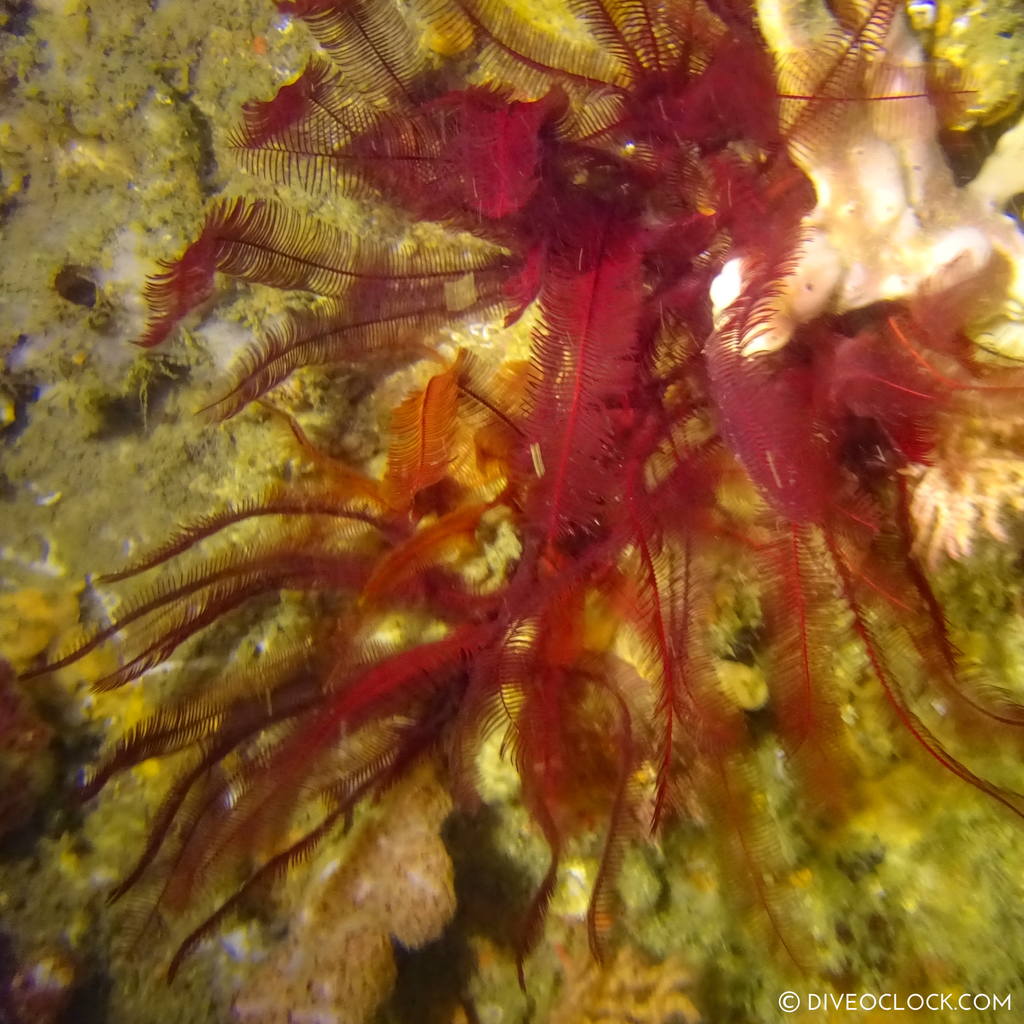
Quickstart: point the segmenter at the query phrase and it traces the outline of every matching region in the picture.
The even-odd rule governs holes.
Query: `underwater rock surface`
[[[115,598],[90,578],[160,544],[179,524],[308,470],[290,447],[287,427],[258,407],[216,428],[197,414],[236,353],[290,299],[270,290],[231,290],[162,350],[129,346],[143,331],[142,283],[159,258],[173,258],[195,236],[211,196],[252,192],[258,185],[223,155],[242,106],[298,74],[314,47],[305,28],[262,0],[63,2],[0,5],[0,67],[9,89],[0,136],[0,356],[0,439],[4,440],[0,482],[0,653],[19,671],[65,645],[79,617],[101,622]],[[393,955],[387,932],[370,928],[380,990],[362,994],[368,1015],[398,980],[380,1019],[415,1022],[776,1020],[781,991],[881,991],[967,991],[1024,998],[1024,846],[1020,824],[978,793],[941,773],[897,730],[864,676],[863,656],[847,641],[833,652],[843,719],[856,723],[857,760],[872,767],[858,784],[856,811],[838,827],[809,817],[794,792],[764,710],[766,689],[752,656],[730,661],[730,690],[754,723],[761,797],[792,875],[772,882],[791,891],[819,951],[816,974],[800,977],[747,920],[758,913],[741,886],[719,873],[715,837],[698,816],[626,851],[616,888],[622,944],[601,968],[592,961],[583,923],[600,856],[600,835],[580,835],[565,849],[544,937],[527,964],[528,995],[519,991],[511,922],[543,874],[548,854],[525,809],[516,772],[495,742],[480,753],[482,812],[449,816],[443,829],[459,908],[440,941],[429,945],[453,911],[441,885],[429,928]],[[15,1021],[201,1022],[288,1019],[266,1008],[267,970],[305,933],[330,941],[305,898],[305,880],[292,875],[239,925],[199,949],[170,987],[159,980],[168,953],[155,926],[137,949],[124,949],[132,907],[106,907],[106,893],[129,870],[171,776],[162,763],[146,762],[84,807],[72,797],[76,779],[106,740],[145,718],[176,685],[174,661],[120,692],[93,694],[88,685],[112,669],[100,651],[46,679],[3,682],[0,784],[31,799],[4,814],[0,871],[0,1012]],[[923,467],[936,511],[920,511],[933,530],[922,541],[961,648],[1018,696],[1024,691],[1021,561],[1020,423],[1005,425],[995,466],[989,448],[963,457],[992,476],[982,489]],[[386,415],[419,376],[400,371],[370,403],[364,375],[303,372],[286,384],[288,408],[334,455],[378,459]],[[978,98],[986,122],[1020,106],[1022,55],[1006,34],[1014,6],[938,4],[924,43],[999,88]],[[316,610],[286,594],[254,636],[243,619],[182,649],[193,666],[216,666],[241,644],[272,649],[276,637],[303,627]],[[713,631],[732,638],[745,635],[754,616],[751,580],[725,579]],[[288,204],[387,235],[390,214],[286,190]],[[361,816],[350,837],[333,839],[313,858],[309,877],[327,878],[369,827]],[[526,343],[481,325],[469,342],[482,349]],[[448,858],[426,835],[421,844],[433,878],[446,877]],[[988,767],[1010,786],[1022,776],[993,753]],[[448,812],[436,800],[423,802],[433,837]],[[569,16],[537,13],[538,24],[573,25]],[[957,25],[970,23],[971,43],[959,45]],[[958,498],[966,510],[951,524],[947,512]],[[1005,484],[994,511],[978,508]],[[500,553],[479,574],[501,572]]]

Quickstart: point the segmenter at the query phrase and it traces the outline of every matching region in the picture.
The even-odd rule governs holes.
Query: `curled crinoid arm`
[[[118,687],[168,658],[179,645],[238,607],[263,594],[282,590],[352,592],[364,586],[373,561],[372,552],[400,538],[405,531],[382,510],[374,512],[356,497],[337,488],[330,491],[274,491],[258,499],[227,508],[184,527],[166,543],[122,570],[105,576],[105,582],[122,580],[147,572],[209,543],[215,549],[179,572],[139,592],[120,608],[113,621],[76,642],[69,652],[27,674],[33,676],[65,667],[116,637],[125,643],[122,666],[96,682],[98,690]],[[240,539],[235,530],[267,519],[277,527],[268,534]]]
[[[114,892],[115,898],[131,892],[126,932],[138,936],[188,907],[217,908],[187,935],[171,965],[172,974],[201,937],[238,906],[244,894],[274,878],[309,854],[364,797],[387,787],[416,761],[435,749],[453,712],[467,661],[486,642],[491,627],[460,628],[435,643],[403,649],[374,640],[372,627],[356,614],[315,633],[315,641],[259,657],[222,676],[215,692],[197,689],[154,714],[116,745],[85,786],[91,796],[113,776],[151,757],[184,756],[174,782],[154,816],[147,842],[134,866]],[[219,893],[227,877],[236,889],[238,868],[250,875],[237,894],[225,901]]]
[[[237,608],[261,595],[283,590],[344,592],[358,590],[366,579],[368,556],[318,549],[311,543],[302,543],[298,548],[271,542],[249,548],[243,558],[233,552],[214,557],[156,587],[128,603],[114,622],[77,644],[70,652],[32,673],[56,670],[72,663],[116,636],[127,640],[128,649],[121,667],[97,680],[94,687],[103,690],[119,687],[167,659],[182,643]]]
[[[400,106],[382,110],[353,100],[344,83],[322,62],[314,61],[297,81],[283,87],[274,99],[248,108],[245,123],[232,138],[240,163],[248,170],[284,184],[297,183],[313,193],[343,189],[350,196],[380,195],[424,219],[457,220],[471,229],[479,226],[480,218],[499,219],[520,211],[535,187],[541,127],[554,120],[565,108],[564,98],[556,91],[542,93],[537,99],[519,100],[498,87],[477,87],[448,93],[410,108]]]
[[[709,614],[706,570],[696,552],[707,525],[700,520],[710,478],[702,452],[679,450],[673,444],[673,457],[678,460],[675,472],[671,472],[649,493],[640,466],[633,467],[624,495],[632,557],[628,572],[636,592],[623,607],[623,618],[629,623],[641,656],[638,663],[643,675],[655,684],[654,720],[658,725],[655,751],[657,774],[650,828],[653,833],[672,810],[672,778],[681,738],[699,732],[706,756],[717,757],[735,746],[741,739],[728,715],[722,715],[706,634],[701,625]]]
[[[302,19],[344,80],[347,91],[376,99],[412,102],[416,82],[426,69],[426,53],[419,45],[408,19],[404,17],[398,6],[366,0],[347,2],[340,0],[294,0],[278,3],[279,9]]]
[[[247,204],[238,202],[217,208],[207,218],[216,242],[215,270],[230,276],[284,290],[301,290],[332,297],[345,296],[356,283],[394,290],[425,288],[445,289],[467,275],[480,275],[483,279],[507,271],[508,261],[492,247],[482,243],[471,246],[462,241],[439,240],[414,252],[382,242],[352,228],[339,228],[324,221],[295,213],[276,203],[262,200]]]
[[[348,163],[337,156],[356,138],[374,128],[379,122],[383,112],[363,98],[346,90],[336,69],[322,58],[314,57],[295,80],[282,86],[271,100],[252,101],[243,108],[243,121],[230,137],[236,160],[246,171],[282,184],[297,184],[312,194],[329,193],[340,186],[353,195],[364,194],[370,187]]]
[[[752,337],[774,325],[776,313],[773,297],[742,296],[723,313],[718,327],[704,345],[711,392],[720,416],[722,435],[771,506],[794,523],[820,522],[824,515],[833,472],[821,435],[815,430],[813,380],[807,365],[787,351],[751,357],[745,351]]]
[[[617,395],[631,382],[638,357],[639,280],[642,253],[632,234],[614,232],[605,214],[582,209],[561,250],[550,254],[546,283],[540,299],[541,323],[534,336],[531,357],[532,371],[527,398],[526,432],[543,467],[540,481],[533,491],[529,513],[542,528],[546,546],[559,542],[577,521],[587,521],[605,498],[598,490],[606,475],[598,469],[615,422],[606,413]]]
[[[174,832],[173,825],[195,820],[203,791],[216,786],[223,773],[222,765],[237,751],[254,743],[257,738],[314,707],[321,695],[321,665],[309,645],[288,648],[223,676],[223,691],[211,697],[197,695],[181,698],[143,722],[123,738],[90,775],[81,791],[84,798],[94,795],[115,775],[151,758],[168,756],[191,747],[191,752],[153,816],[145,844],[131,867],[108,898],[118,900],[148,875],[169,844],[183,841],[184,832]],[[159,901],[143,890],[134,902],[146,918],[138,922],[138,933],[144,932],[146,921],[151,921]]]
[[[289,644],[275,653],[262,655],[253,662],[219,674],[215,693],[197,692],[179,696],[126,733],[90,773],[82,788],[82,796],[87,799],[99,792],[112,776],[154,757],[168,756],[216,734],[218,749],[232,749],[274,723],[285,720],[310,708],[320,697],[318,664],[322,659],[309,642],[296,645]]]
[[[119,570],[101,575],[98,582],[105,583],[120,581],[147,571],[175,558],[211,537],[238,523],[264,517],[285,517],[322,516],[338,521],[331,531],[337,539],[350,539],[362,532],[362,527],[370,527],[384,534],[389,525],[385,518],[358,508],[347,508],[339,503],[337,494],[329,492],[321,494],[307,493],[273,492],[260,499],[250,500],[204,517],[180,530],[166,542],[137,561]]]
[[[292,213],[276,203],[261,200],[250,203],[240,199],[220,203],[211,210],[199,238],[161,274],[150,279],[145,293],[151,319],[140,345],[158,345],[186,314],[212,294],[215,272],[278,288],[310,291],[328,297],[346,296],[360,286],[367,294],[366,305],[384,314],[388,295],[397,303],[400,291],[423,292],[421,303],[429,308],[431,298],[442,297],[465,280],[480,276],[480,292],[498,289],[508,269],[508,260],[489,246],[439,245],[412,255],[364,238],[355,232]]]
[[[423,388],[410,394],[394,411],[391,417],[387,472],[382,489],[389,500],[396,505],[412,501],[418,492],[444,480],[454,455],[452,446],[458,402],[459,364],[454,364],[443,372],[433,376]]]
[[[452,311],[443,293],[424,296],[416,291],[383,293],[376,289],[360,289],[361,297],[344,302],[326,301],[311,310],[288,312],[261,340],[244,351],[233,372],[234,384],[205,408],[218,419],[229,418],[285,380],[295,370],[303,366],[362,365],[385,369],[420,359],[431,353],[422,339],[452,320]],[[504,308],[500,298],[476,307],[482,314]]]
[[[266,885],[311,855],[362,798],[383,791],[435,748],[439,724],[447,713],[445,699],[427,695],[417,708],[397,718],[383,717],[336,741],[330,750],[306,751],[299,776],[287,770],[303,732],[312,724],[308,706],[275,718],[268,713],[258,737],[246,737],[244,744],[228,726],[211,735],[201,756],[182,769],[156,818],[146,849],[114,895],[130,894],[125,930],[134,936],[193,907],[207,914],[181,940],[168,968],[172,977],[181,963],[210,930],[242,906],[245,896]],[[260,784],[266,770],[280,769],[277,784],[272,793]],[[225,900],[222,895],[224,878],[231,877],[234,894]],[[235,748],[245,755],[240,758],[228,757]],[[172,820],[180,825],[174,832],[167,828]]]
[[[572,0],[572,9],[591,30],[606,52],[613,54],[629,74],[632,84],[668,71],[683,76],[706,68],[709,57],[724,35],[724,24],[701,0],[674,0],[668,3],[652,3],[648,2],[622,3],[615,0]]]
[[[623,87],[628,80],[628,73],[611,54],[584,38],[573,39],[537,27],[528,19],[500,0],[414,0],[413,6],[436,35],[439,43],[453,54],[475,48],[481,72],[490,80],[512,86],[528,95],[543,94],[553,82],[578,91]]]
[[[825,543],[815,528],[790,526],[758,553],[762,584],[761,599],[766,633],[771,639],[766,646],[764,661],[772,708],[777,717],[781,739],[807,793],[834,819],[840,818],[850,796],[842,785],[851,768],[841,742],[842,722],[829,685],[835,664],[830,641],[838,611]]]
[[[875,580],[867,573],[855,572],[841,551],[833,546],[832,555],[843,589],[843,595],[854,616],[854,628],[860,638],[887,700],[900,721],[919,746],[942,768],[991,798],[1019,817],[1024,817],[1024,795],[979,774],[948,749],[946,744],[929,726],[914,708],[905,691],[901,674],[894,666],[910,651],[930,658],[932,650],[920,646],[904,632],[903,620],[877,610],[879,606],[879,594]],[[993,718],[992,713],[975,706],[979,710]]]
[[[861,117],[873,99],[891,102],[894,94],[873,94],[865,81],[875,69],[896,20],[902,16],[896,0],[859,0],[837,7],[834,16],[823,9],[809,17],[794,0],[783,0],[779,3],[759,3],[761,26],[775,51],[780,98],[780,127],[797,161],[812,161],[814,153],[837,135]]]
[[[242,860],[240,876],[244,878],[235,895],[214,905],[213,911],[184,936],[168,966],[172,978],[182,963],[210,933],[236,914],[245,914],[253,899],[261,896],[279,878],[310,857],[319,846],[347,825],[354,809],[361,802],[380,800],[404,779],[417,774],[417,766],[426,761],[436,762],[435,732],[437,708],[428,704],[419,715],[399,721],[377,723],[357,732],[339,746],[330,769],[334,784],[319,780],[312,785],[305,803],[310,805],[304,821],[270,854],[254,858],[253,863],[243,863],[249,844],[238,847],[236,860]],[[394,927],[396,939],[412,944],[413,931],[399,930],[392,917],[382,923]],[[380,829],[372,826],[362,836],[373,835],[371,851],[376,863]],[[420,818],[410,810],[402,819],[415,828]],[[366,907],[357,892],[351,895],[353,910]],[[157,912],[171,909],[169,902],[155,904]],[[345,847],[347,855],[358,858],[358,848]],[[417,888],[423,884],[417,873],[409,871]],[[379,893],[379,898],[388,908],[387,897]],[[388,886],[387,895],[393,895],[393,887]],[[384,823],[384,831],[391,833],[389,825]]]
[[[404,585],[421,579],[425,569],[452,559],[457,554],[476,549],[475,533],[482,517],[488,509],[487,503],[466,505],[444,515],[422,527],[407,540],[382,556],[377,562],[363,589],[364,600],[375,600],[390,592],[400,592]],[[438,604],[442,608],[444,599],[439,599]]]
[[[551,851],[548,864],[525,913],[518,946],[521,985],[525,955],[537,944],[548,905],[553,895],[564,844],[569,833],[577,829],[580,814],[597,813],[608,822],[599,885],[594,889],[588,914],[596,952],[607,931],[607,887],[621,853],[621,844],[636,821],[630,801],[637,760],[634,719],[623,696],[616,691],[603,658],[587,653],[582,630],[583,590],[562,580],[539,590],[533,603],[538,613],[510,623],[491,663],[490,697],[495,712],[500,705],[507,717],[506,748],[522,774],[525,799]]]

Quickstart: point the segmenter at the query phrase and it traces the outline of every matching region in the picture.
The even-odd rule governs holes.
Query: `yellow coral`
[[[66,588],[59,591],[49,591],[35,587],[27,587],[11,593],[0,595],[0,656],[5,658],[18,670],[24,670],[36,657],[45,652],[58,636],[78,621],[79,614],[76,590]]]

